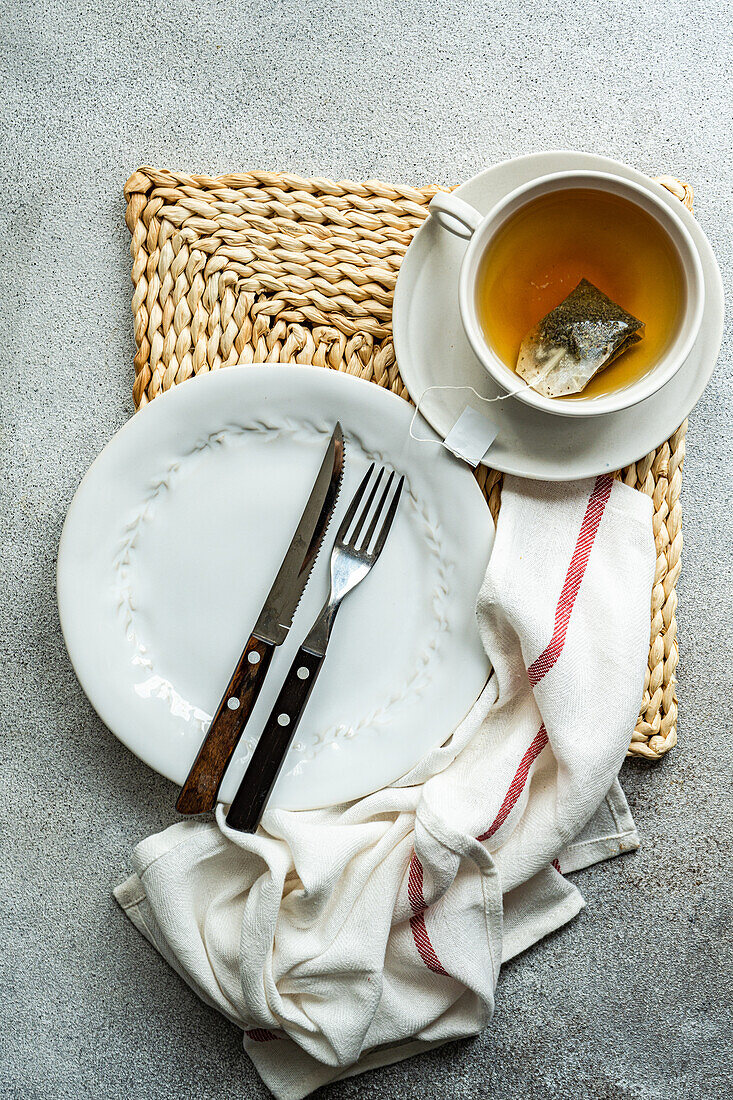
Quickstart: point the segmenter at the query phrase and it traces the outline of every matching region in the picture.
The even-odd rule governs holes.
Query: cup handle
[[[454,194],[443,192],[437,192],[432,198],[429,205],[430,214],[435,216],[441,226],[462,239],[469,240],[484,218],[475,208]]]

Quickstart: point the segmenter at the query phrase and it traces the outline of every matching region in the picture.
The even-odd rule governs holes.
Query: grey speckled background
[[[1,1097],[210,1098],[266,1095],[242,1051],[238,1032],[198,1001],[127,923],[111,898],[134,841],[171,821],[173,788],[121,748],[92,712],[65,657],[54,599],[54,561],[64,513],[86,467],[132,411],[130,390],[133,349],[127,232],[123,222],[122,182],[142,162],[213,173],[257,166],[318,174],[416,182],[457,181],[502,158],[550,146],[605,152],[647,171],[676,173],[696,186],[698,218],[714,245],[729,286],[732,262],[729,193],[731,178],[730,26],[714,0],[552,0],[313,2],[259,0],[220,2],[9,0],[2,23],[0,259],[3,331],[2,583],[3,685],[1,767],[4,855],[0,871]],[[728,337],[715,377],[691,418],[684,486],[685,547],[680,599],[680,746],[662,765],[627,764],[623,778],[644,843],[641,852],[577,876],[589,906],[576,921],[506,969],[500,981],[496,1019],[484,1036],[331,1088],[329,1097],[602,1098],[721,1097],[731,1062],[730,892],[731,623],[731,344]]]

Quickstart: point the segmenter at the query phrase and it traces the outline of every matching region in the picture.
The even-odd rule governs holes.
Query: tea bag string
[[[483,403],[489,404],[511,398],[520,392],[522,388],[527,387],[524,381],[516,390],[490,398],[485,397],[477,392],[471,385],[431,385],[423,391],[415,407],[409,429],[409,436],[415,441],[421,443],[431,443],[443,446],[443,440],[417,436],[413,430],[416,418],[420,411],[420,407],[425,397],[431,390],[454,391],[461,391],[468,390]]]

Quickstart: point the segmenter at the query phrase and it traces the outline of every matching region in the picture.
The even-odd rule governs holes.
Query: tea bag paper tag
[[[498,434],[498,427],[487,418],[470,406],[466,406],[443,441],[445,447],[458,458],[464,461],[473,468],[477,466],[486,453]]]

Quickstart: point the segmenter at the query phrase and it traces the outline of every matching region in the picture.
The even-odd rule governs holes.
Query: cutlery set
[[[256,831],[325,659],[335,619],[344,598],[368,575],[382,552],[399,505],[405,478],[372,463],[355,493],[334,540],[330,563],[331,582],[329,595],[310,632],[296,654],[227,815],[227,825],[242,832]],[[253,630],[232,675],[175,805],[180,813],[188,815],[211,811],[216,805],[218,790],[265,681],[275,648],[285,641],[334,511],[340,491],[344,465],[344,443],[341,425],[337,423],[297,528]]]

